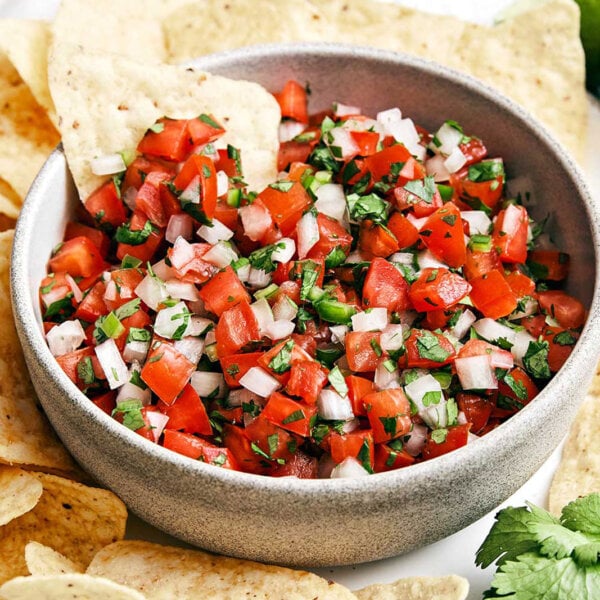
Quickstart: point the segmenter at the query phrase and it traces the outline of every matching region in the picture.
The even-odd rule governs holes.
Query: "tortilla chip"
[[[34,476],[20,469],[10,467],[0,466],[0,526],[4,525],[34,508],[38,501],[42,493],[43,489],[41,482]]]
[[[329,582],[311,573],[231,558],[216,556],[204,552],[159,545],[140,541],[124,541],[107,546],[96,555],[87,569],[87,573],[106,577],[139,590],[150,600],[161,598],[220,600],[235,598],[252,598],[256,600],[273,600],[277,599],[296,600],[318,600],[353,599],[354,595],[341,585]]]
[[[18,217],[22,203],[22,199],[4,179],[0,178],[0,214],[10,221],[11,219],[15,224]],[[11,227],[7,227],[3,229],[13,228]]]
[[[2,140],[0,147],[0,175],[22,199],[26,195],[35,176],[50,153],[58,143],[59,136],[44,110],[36,101],[31,92],[5,54],[0,51],[0,136]]]
[[[30,600],[34,598],[46,600],[145,600],[144,596],[132,589],[117,584],[107,579],[93,577],[83,574],[18,577],[6,583],[0,587],[0,595],[3,600]]]
[[[581,496],[600,491],[600,438],[598,434],[600,430],[600,396],[597,389],[594,394],[587,397],[582,404],[579,409],[563,449],[561,463],[554,476],[549,493],[548,503],[550,512],[558,516],[565,505]]]
[[[29,572],[25,559],[25,546],[33,540],[52,548],[56,548],[78,567],[84,569],[97,552],[105,546],[124,537],[127,512],[123,503],[109,491],[91,487],[56,476],[39,473],[32,474],[43,484],[43,492],[36,506],[31,510],[0,528],[0,583]]]
[[[569,0],[552,0],[516,14],[495,27],[479,26],[450,17],[424,13],[389,3],[360,0],[280,0],[275,4],[267,0],[201,0],[179,9],[166,17],[163,25],[169,62],[180,62],[213,52],[252,44],[274,42],[323,41],[371,46],[417,55],[463,71],[480,78],[520,103],[548,126],[578,159],[583,156],[587,118],[587,102],[584,85],[585,75],[584,55],[579,36],[579,15],[577,5]]]
[[[80,476],[80,471],[54,433],[39,405],[28,373],[14,324],[10,299],[9,267],[13,235],[13,231],[0,232],[0,463],[15,465],[63,474]]]
[[[360,600],[466,600],[469,590],[469,583],[465,578],[454,575],[439,577],[414,577],[402,579],[390,584],[374,584],[353,593]]]
[[[57,551],[49,547],[34,541],[27,543],[25,550],[25,559],[27,568],[30,574],[36,576],[43,576],[77,573],[82,573],[83,569]]]
[[[219,140],[219,144],[231,144],[240,149],[249,188],[259,190],[275,179],[278,144],[279,107],[273,96],[256,83],[236,81],[199,72],[190,68],[166,65],[147,65],[114,56],[80,52],[61,46],[55,48],[49,64],[50,86],[57,109],[66,156],[80,195],[84,199],[106,179],[91,173],[90,162],[94,157],[136,148],[147,129],[161,117],[190,118],[205,113],[211,114],[225,126],[227,133]]]
[[[31,91],[37,103],[43,107],[52,121],[55,122],[55,115],[54,106],[49,92],[47,74],[47,55],[50,42],[50,26],[48,22],[25,19],[1,19],[0,24],[0,48],[7,56]]]

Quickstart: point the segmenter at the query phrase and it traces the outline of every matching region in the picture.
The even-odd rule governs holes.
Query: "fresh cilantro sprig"
[[[569,600],[575,598],[579,600],[592,600],[600,597],[600,494],[595,493],[571,502],[563,510],[560,518],[556,518],[546,511],[531,504],[524,507],[511,507],[501,510],[496,516],[496,521],[477,553],[476,564],[484,569],[495,562],[498,568],[486,597],[493,599],[508,598],[516,600]]]

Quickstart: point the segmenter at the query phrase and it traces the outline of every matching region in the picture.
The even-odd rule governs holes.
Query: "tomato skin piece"
[[[250,302],[251,298],[249,293],[239,279],[236,273],[231,266],[227,266],[221,271],[216,274],[207,282],[202,287],[199,293],[200,297],[209,311],[219,316],[226,310],[242,301]]]
[[[240,303],[222,313],[215,328],[215,332],[217,348],[217,353],[220,358],[236,353],[249,343],[260,339],[259,327],[255,316],[247,301],[241,301]]]
[[[285,84],[282,90],[274,95],[280,106],[282,117],[286,117],[302,123],[309,123],[308,112],[308,99],[306,89],[295,80],[288,80]]]
[[[197,365],[189,360],[171,344],[159,341],[154,341],[151,346],[147,359],[140,373],[141,378],[160,399],[167,405],[173,404],[188,382]]]
[[[290,370],[290,377],[286,386],[286,391],[289,395],[300,397],[308,404],[315,404],[321,391],[327,382],[327,371],[321,364],[313,360],[300,360],[293,363]]]
[[[409,297],[416,311],[427,312],[434,310],[443,310],[451,307],[468,295],[471,290],[471,285],[459,275],[443,268],[426,268],[421,271],[420,277],[410,286]]]
[[[163,447],[164,447],[190,458],[225,468],[236,470],[241,470],[235,459],[229,449],[216,446],[194,435],[188,433],[166,429],[164,431]]]
[[[411,329],[409,336],[405,341],[405,353],[399,358],[398,362],[399,368],[436,368],[452,362],[456,355],[456,351],[453,345],[444,335],[420,329]],[[436,336],[438,344],[447,356],[443,360],[439,361],[421,355],[419,339],[430,336],[431,335]]]
[[[191,149],[190,137],[187,121],[166,118],[159,119],[157,123],[163,126],[161,131],[157,133],[149,129],[144,136],[138,145],[137,150],[142,154],[175,162],[182,162]]]
[[[278,226],[283,236],[289,236],[294,230],[298,221],[302,215],[312,204],[310,197],[300,182],[293,182],[290,188],[286,192],[270,185],[260,192],[258,197],[267,209],[273,220]]]
[[[102,225],[107,224],[116,227],[124,223],[127,219],[127,213],[125,205],[119,197],[115,186],[112,180],[109,180],[92,193],[84,202],[84,206],[97,224]]]
[[[217,178],[214,163],[208,156],[196,154],[192,154],[186,161],[181,170],[175,178],[173,183],[177,189],[184,190],[192,181],[197,175],[199,179],[200,197],[200,204],[199,208],[209,220],[213,218],[215,213],[217,201]]]
[[[169,417],[167,424],[167,429],[181,430],[186,433],[210,436],[213,432],[205,406],[194,388],[188,383],[173,404],[169,405],[159,401],[158,407],[161,412]]]
[[[220,358],[220,362],[225,381],[228,386],[232,388],[237,388],[242,387],[238,380],[245,375],[250,368],[259,365],[259,360],[262,356],[264,352],[252,352],[248,353],[233,354]]]
[[[398,269],[392,264],[383,258],[375,257],[370,265],[365,278],[362,293],[362,298],[363,306],[367,308],[380,307],[387,308],[390,312],[408,310],[413,307],[409,295],[409,286]]]
[[[557,290],[542,291],[537,294],[539,304],[541,309],[548,314],[554,317],[561,326],[567,329],[575,329],[582,326],[585,322],[586,318],[586,310],[584,305],[577,299],[563,291]]]
[[[372,430],[375,443],[382,443],[406,435],[410,431],[412,424],[410,416],[410,406],[402,388],[384,390],[370,393],[362,399],[366,409],[369,422]]]
[[[399,250],[399,245],[394,235],[387,229],[365,218],[360,224],[358,246],[364,251],[376,257],[386,257]]]
[[[357,459],[367,470],[372,471],[374,466],[375,454],[375,445],[372,430],[358,430],[353,432],[345,434],[341,434],[334,431],[329,436],[329,444],[333,461],[337,464],[341,463],[345,459],[349,457]]]
[[[208,119],[202,119],[201,116],[188,120],[187,125],[189,136],[194,146],[203,145],[214,141],[221,137],[225,132],[224,127],[215,119],[213,115],[201,115],[210,118]],[[208,123],[209,119],[215,124]]]
[[[316,406],[304,404],[296,401],[278,392],[274,392],[269,398],[261,413],[263,417],[281,428],[304,437],[309,436],[311,427],[311,421],[316,415]]]
[[[380,358],[374,348],[380,348],[380,332],[355,332],[353,331],[346,334],[345,341],[346,356],[350,370],[357,373],[372,372],[376,369]]]
[[[492,413],[493,403],[479,395],[473,393],[459,392],[457,395],[457,402],[459,410],[463,412],[467,420],[472,426],[472,432],[477,435],[487,424]]]
[[[501,272],[497,270],[493,270],[482,276],[471,280],[470,283],[472,287],[470,298],[477,309],[483,313],[485,317],[496,319],[506,316],[513,312],[517,306],[517,300],[509,284],[506,280]]]
[[[375,460],[374,469],[376,473],[384,472],[401,468],[414,464],[416,459],[404,450],[394,450],[385,443],[375,445]]]
[[[81,277],[85,278],[96,275],[105,269],[106,265],[96,245],[86,237],[80,236],[63,242],[59,249],[49,261],[49,269],[54,272],[65,272],[74,277]]]
[[[399,249],[404,249],[414,245],[419,239],[419,231],[401,212],[394,212],[389,219],[387,226],[389,230],[393,233],[398,243]]]
[[[493,240],[493,244],[499,252],[501,261],[512,263],[525,263],[527,255],[528,216],[527,211],[524,207],[515,205],[510,205],[505,209],[500,211],[494,223],[494,227],[492,236]]]
[[[423,458],[428,460],[442,455],[466,445],[468,440],[468,436],[471,425],[470,423],[459,425],[447,428],[447,435],[445,441],[439,444],[434,441],[429,433],[423,451]]]
[[[420,239],[427,248],[438,258],[454,269],[463,266],[466,261],[466,248],[460,211],[453,203],[447,203],[432,214],[427,220],[419,232]]]

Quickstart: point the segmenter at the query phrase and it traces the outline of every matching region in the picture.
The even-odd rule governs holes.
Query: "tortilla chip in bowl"
[[[119,425],[85,398],[58,367],[42,336],[37,286],[45,274],[46,261],[79,201],[62,151],[54,152],[33,186],[17,226],[13,271],[13,290],[18,327],[37,390],[51,421],[73,455],[101,482],[116,492],[135,513],[162,529],[206,549],[236,557],[300,566],[356,563],[391,556],[437,540],[469,524],[499,504],[531,476],[562,438],[591,373],[589,366],[597,353],[598,303],[596,288],[598,224],[593,214],[597,210],[575,165],[537,122],[533,122],[523,110],[475,80],[424,61],[387,52],[350,47],[309,45],[259,47],[206,57],[196,67],[217,76],[256,81],[269,90],[279,90],[288,79],[311,82],[311,111],[321,111],[337,100],[360,107],[367,115],[396,105],[427,128],[445,119],[455,119],[487,141],[492,156],[504,156],[510,179],[528,178],[533,201],[532,212],[537,219],[552,213],[551,231],[559,245],[570,253],[572,268],[567,289],[590,307],[590,315],[576,346],[564,367],[536,399],[506,423],[458,451],[407,468],[356,479],[326,480],[277,479],[222,469],[170,453]],[[55,202],[55,213],[44,211],[50,194]],[[155,72],[147,65],[140,67],[148,78]],[[569,197],[569,210],[564,209],[564,199]],[[54,99],[60,116],[61,101]]]

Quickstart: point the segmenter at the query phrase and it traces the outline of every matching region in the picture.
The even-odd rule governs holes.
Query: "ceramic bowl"
[[[504,156],[509,178],[528,178],[535,218],[551,215],[550,228],[558,247],[570,252],[572,268],[567,288],[590,307],[590,317],[569,360],[536,400],[500,427],[458,451],[408,468],[357,479],[319,480],[277,479],[230,471],[197,462],[149,443],[104,414],[79,392],[57,365],[47,347],[42,332],[37,290],[52,248],[60,241],[77,199],[61,148],[55,151],[40,172],[26,200],[17,226],[12,263],[12,288],[16,322],[34,385],[51,422],[72,454],[100,483],[115,491],[135,513],[152,524],[188,542],[227,555],[298,566],[318,566],[360,563],[394,555],[428,544],[461,529],[487,513],[518,489],[540,466],[564,436],[594,369],[600,333],[598,287],[599,212],[587,191],[578,168],[560,146],[525,111],[479,82],[431,63],[393,53],[359,48],[309,44],[257,47],[206,57],[195,64],[208,71],[259,82],[275,91],[289,78],[311,83],[311,110],[322,110],[336,100],[361,107],[367,115],[395,105],[421,125],[432,127],[451,117],[484,139],[492,155]]]

